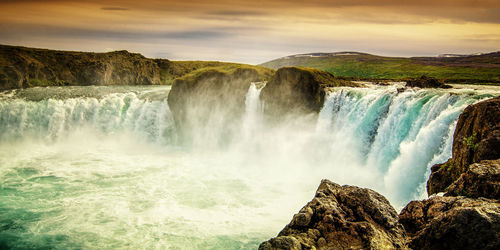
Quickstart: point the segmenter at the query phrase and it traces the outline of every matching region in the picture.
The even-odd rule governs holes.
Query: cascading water
[[[343,89],[330,94],[320,115],[317,130],[329,137],[331,156],[337,162],[341,162],[347,166],[355,165],[366,169],[362,171],[372,172],[379,183],[373,183],[373,188],[385,194],[395,206],[401,208],[410,200],[425,197],[425,183],[428,177],[430,167],[435,164],[446,161],[451,155],[451,147],[456,123],[461,112],[469,105],[490,95],[463,93],[463,94],[440,90],[409,90],[398,94],[397,89]]]
[[[27,89],[0,96],[0,248],[154,248],[197,249],[201,248],[248,249],[256,248],[260,242],[274,236],[312,196],[321,178],[327,178],[339,183],[372,188],[383,194],[399,209],[409,200],[423,196],[429,168],[432,164],[445,161],[450,155],[453,131],[460,112],[469,104],[499,94],[498,90],[408,90],[398,94],[396,87],[346,88],[332,88],[315,123],[308,123],[300,119],[277,127],[265,127],[259,102],[260,87],[252,83],[246,97],[246,109],[241,124],[241,136],[232,140],[232,145],[219,148],[191,149],[176,145],[176,132],[166,99],[169,87],[98,87]]]
[[[260,118],[260,114],[262,111],[260,105],[259,99],[262,88],[258,88],[256,83],[251,83],[247,94],[245,100],[245,112],[242,125],[243,126],[242,131],[244,140],[249,140],[251,136],[254,136],[254,133],[257,132],[257,128],[261,122]]]

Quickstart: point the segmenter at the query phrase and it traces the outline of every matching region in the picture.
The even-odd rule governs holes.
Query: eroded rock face
[[[495,160],[500,158],[500,97],[496,97],[467,107],[460,116],[457,125],[454,135],[452,158],[443,164],[436,165],[431,168],[432,172],[427,183],[427,191],[429,195],[443,191],[463,174],[467,171],[469,165],[473,163],[477,163],[483,160]]]
[[[261,244],[258,249],[362,249],[406,249],[405,234],[403,227],[398,221],[398,216],[395,210],[383,196],[370,189],[347,186],[342,186],[327,180],[323,180],[318,188],[315,197],[295,215],[290,223],[277,236]]]
[[[269,81],[261,93],[261,99],[264,103],[264,113],[269,117],[280,119],[287,116],[297,114],[302,115],[312,113],[318,113],[322,107],[326,93],[325,87],[343,86],[359,86],[353,82],[337,79],[334,76],[327,72],[314,69],[294,67],[285,67],[279,69]]]
[[[463,197],[434,197],[421,201],[412,201],[403,209],[400,215],[400,223],[404,225],[409,238],[409,247],[412,249],[500,249],[500,203],[496,200],[492,200],[483,198],[475,199]]]

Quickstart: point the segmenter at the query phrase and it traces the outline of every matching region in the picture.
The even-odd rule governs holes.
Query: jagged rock
[[[277,236],[261,244],[258,249],[380,249],[406,249],[404,228],[398,221],[398,216],[395,210],[383,196],[370,189],[347,186],[342,186],[327,180],[322,180],[314,198],[295,215],[290,223]]]
[[[500,158],[500,97],[496,97],[467,107],[460,116],[455,130],[453,143],[452,158],[445,163],[436,165],[431,168],[432,172],[427,183],[427,191],[429,195],[443,191],[463,174],[467,171],[469,165],[484,160],[494,160]]]
[[[230,139],[232,134],[239,126],[245,107],[245,97],[252,82],[259,82],[270,77],[273,71],[261,68],[245,67],[242,66],[233,68],[229,71],[215,68],[197,71],[175,80],[168,97],[168,104],[172,113],[180,139],[184,143],[190,143],[197,136],[204,136],[220,132],[225,134],[221,136],[215,136],[209,140],[218,140],[218,138]],[[215,131],[214,128],[221,128],[221,131]]]
[[[444,84],[443,81],[438,80],[435,78],[426,76],[422,76],[419,78],[415,78],[407,80],[406,85],[404,86],[409,87],[430,88],[452,88],[452,86]]]
[[[500,249],[500,203],[495,200],[491,200],[483,198],[475,199],[463,197],[441,197],[437,196],[426,200],[420,201],[412,201],[403,209],[400,215],[400,223],[404,225],[409,238],[409,247],[412,249]]]
[[[500,159],[498,160],[486,160],[470,165],[467,171],[460,176],[456,181],[447,188],[445,196],[465,196],[475,198],[482,197],[496,199],[500,199]]]
[[[327,72],[315,69],[292,67],[286,67],[278,69],[261,93],[261,99],[264,103],[264,112],[267,116],[280,119],[291,114],[300,114],[315,113],[319,112],[324,102],[326,87],[343,86],[358,86],[358,84],[348,81],[340,79],[336,79],[333,75]]]

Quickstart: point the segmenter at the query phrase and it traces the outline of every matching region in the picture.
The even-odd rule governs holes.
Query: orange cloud
[[[376,1],[362,0],[334,0],[324,1],[272,0],[264,1],[222,0],[210,1],[192,0],[176,1],[166,0],[120,1],[112,0],[102,1],[92,0],[74,1],[42,0],[0,1],[0,43],[61,49],[103,51],[108,48],[127,49],[155,57],[167,56],[176,59],[195,59],[239,61],[257,63],[288,54],[321,51],[357,50],[388,55],[430,55],[449,52],[464,53],[499,50],[500,44],[500,1],[486,0],[473,1],[459,0],[428,0],[412,1],[380,0]]]

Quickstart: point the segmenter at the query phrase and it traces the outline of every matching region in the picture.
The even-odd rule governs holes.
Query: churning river
[[[119,248],[142,249],[162,248],[175,249],[255,249],[263,241],[275,236],[291,219],[294,214],[311,199],[321,179],[326,178],[338,183],[371,188],[386,196],[396,209],[401,209],[408,201],[425,197],[425,184],[433,164],[443,162],[450,157],[454,129],[460,113],[468,105],[500,94],[500,88],[488,87],[474,89],[462,86],[453,90],[411,89],[398,93],[397,86],[373,86],[365,88],[332,88],[316,121],[298,126],[291,124],[269,129],[262,121],[262,111],[259,99],[260,90],[253,84],[246,95],[246,108],[239,135],[224,147],[218,147],[206,139],[217,135],[203,136],[191,146],[179,145],[173,119],[167,104],[169,86],[31,88],[0,93],[0,248],[89,248],[104,249]]]

